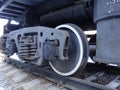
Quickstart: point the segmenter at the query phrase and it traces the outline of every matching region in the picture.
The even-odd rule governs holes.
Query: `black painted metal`
[[[65,86],[74,90],[114,90],[112,89],[111,89],[105,86],[94,83],[89,82],[84,80],[71,77],[64,77],[57,74],[52,71],[41,68],[40,67],[25,63],[15,60],[11,59],[9,59],[5,61],[16,66],[17,67],[21,68],[29,72],[31,72],[37,75],[42,75],[47,77],[53,79],[53,81],[64,85]]]
[[[1,6],[0,9],[0,17],[4,16],[5,17],[11,19],[13,19],[17,17],[25,12],[29,4],[25,4],[22,2],[21,1],[21,0],[18,1],[14,0],[7,0],[3,1]],[[23,12],[22,13],[22,11],[23,11]]]
[[[93,22],[93,5],[91,4],[92,0],[4,0],[1,5],[0,10],[0,17],[5,18],[11,19],[15,19],[15,20],[24,24],[24,23],[27,25],[22,25],[22,27],[25,27],[37,25],[42,25],[47,26],[54,27],[60,24],[67,23],[73,23],[78,25],[85,29],[91,27],[91,28],[95,28],[95,24]],[[35,9],[30,9],[33,8]],[[30,10],[30,14],[29,12]],[[40,17],[40,21],[39,19]],[[89,19],[89,23],[88,21]]]
[[[37,11],[39,15],[41,15],[51,12],[49,11],[54,11],[65,7],[70,5],[75,4],[73,3],[77,0],[51,0],[47,2],[42,4],[37,5]]]
[[[96,33],[94,36],[93,34],[90,38],[89,43],[90,55],[89,55],[92,60],[93,60],[94,55],[95,57],[96,51]]]
[[[96,21],[97,27],[97,36],[96,57],[94,59],[95,61],[109,64],[115,64],[120,65],[120,54],[119,56],[120,52],[120,0],[94,0],[95,4],[93,5],[95,5],[94,10],[95,8],[94,13],[95,11],[94,15],[95,16],[94,18],[95,23]]]
[[[40,24],[43,25],[54,25],[52,24],[58,25],[63,23],[67,23],[70,22],[68,23],[72,22],[81,24],[88,23],[93,22],[92,21],[92,12],[93,8],[90,6],[91,7],[86,7],[84,3],[80,3],[80,4],[69,6],[71,7],[64,8],[54,11],[54,12],[43,15],[40,17]],[[89,22],[88,21],[89,19]]]
[[[105,19],[113,18],[118,17],[120,17],[120,0],[103,0],[105,1],[98,0],[94,0],[94,21],[97,22],[101,20],[104,20],[105,22]]]

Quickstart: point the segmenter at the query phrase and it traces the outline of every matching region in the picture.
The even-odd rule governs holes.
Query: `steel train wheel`
[[[50,65],[54,71],[58,74],[63,76],[67,76],[71,75],[75,73],[79,70],[81,70],[86,66],[89,54],[88,47],[88,43],[86,37],[82,31],[79,27],[73,24],[62,24],[64,25],[60,25],[55,28],[58,29],[59,29],[68,31],[70,35],[70,45],[68,53],[69,58],[70,59],[65,61],[63,60],[53,60],[49,62],[50,64]]]

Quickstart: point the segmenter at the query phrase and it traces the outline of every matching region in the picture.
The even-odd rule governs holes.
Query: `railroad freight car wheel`
[[[86,66],[89,54],[88,47],[88,43],[86,37],[81,29],[77,26],[73,24],[62,24],[64,25],[60,25],[56,27],[56,29],[65,30],[69,32],[70,36],[70,44],[68,52],[68,55],[69,59],[67,60],[53,60],[49,62],[50,64],[50,65],[55,72],[60,75],[65,76],[69,76],[77,72],[78,71],[80,71]]]

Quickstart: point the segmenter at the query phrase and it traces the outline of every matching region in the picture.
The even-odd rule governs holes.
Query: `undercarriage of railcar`
[[[69,76],[74,74],[79,71],[82,71],[86,65],[88,61],[88,57],[90,56],[92,60],[96,63],[103,63],[107,65],[114,64],[119,67],[120,65],[120,47],[119,49],[120,43],[120,16],[120,0],[4,0],[0,2],[0,17],[3,18],[9,19],[9,23],[4,26],[4,34],[1,38],[0,43],[0,51],[9,57],[15,53],[17,54],[21,61],[25,61],[25,62],[34,64],[39,66],[43,66],[49,64],[54,71],[58,74],[64,76]],[[19,21],[19,25],[12,25],[11,20]],[[86,31],[94,31],[98,32],[92,35],[89,33],[85,34]]]

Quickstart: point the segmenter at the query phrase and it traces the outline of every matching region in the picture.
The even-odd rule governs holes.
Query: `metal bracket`
[[[14,40],[18,51],[16,52],[20,58],[20,59],[24,60],[31,61],[36,64],[39,65],[41,65],[44,59],[48,59],[48,60],[52,59],[56,57],[55,53],[57,52],[57,56],[58,58],[56,59],[62,60],[66,60],[68,59],[67,52],[69,45],[69,38],[70,40],[69,33],[66,31],[62,30],[58,30],[50,28],[38,26],[37,27],[33,27],[21,29],[14,31],[13,31],[8,34],[8,38],[7,41],[11,41]],[[52,49],[55,49],[50,51],[54,54],[49,53],[50,57],[46,57],[47,54],[44,53],[48,51],[49,50],[45,49],[47,46]]]

